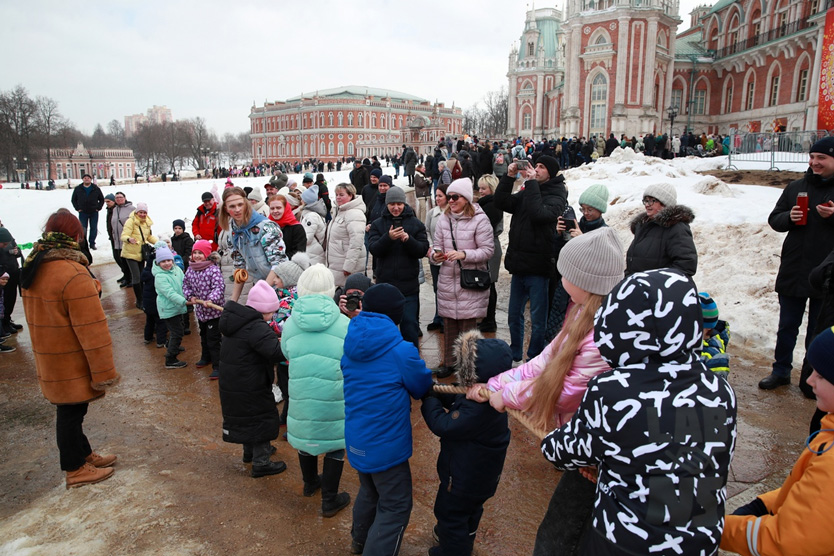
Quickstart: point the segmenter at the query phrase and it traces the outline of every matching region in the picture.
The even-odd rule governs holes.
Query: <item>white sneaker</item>
[[[283,396],[279,388],[276,384],[272,384],[272,390],[275,401],[276,404],[281,402],[282,400],[283,402]]]

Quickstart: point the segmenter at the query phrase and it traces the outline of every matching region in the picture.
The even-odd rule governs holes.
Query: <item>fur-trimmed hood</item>
[[[485,383],[491,378],[512,367],[512,354],[509,346],[505,341],[496,339],[487,339],[477,330],[471,330],[463,333],[455,340],[454,352],[457,363],[457,380],[461,386],[468,387],[476,383]]]
[[[634,217],[630,223],[630,228],[633,234],[639,225],[650,221],[664,228],[669,228],[680,222],[687,224],[691,224],[695,217],[693,210],[685,205],[674,205],[665,208],[658,212],[654,218],[649,218],[644,212]]]

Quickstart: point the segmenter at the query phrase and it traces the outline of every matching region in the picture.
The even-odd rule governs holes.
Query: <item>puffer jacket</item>
[[[194,264],[202,266],[198,263],[193,263],[186,271],[183,282],[183,294],[186,299],[194,297],[200,300],[211,302],[222,307],[225,302],[225,285],[220,267],[212,263],[200,270],[195,269]],[[199,322],[204,322],[221,317],[221,311],[198,304],[193,308]]]
[[[153,222],[148,215],[143,219],[139,218],[134,210],[125,223],[120,238],[123,246],[121,255],[124,258],[142,262],[142,254],[141,249],[144,237],[144,242],[153,245],[159,240],[152,233],[151,229]],[[127,241],[132,237],[137,243],[131,243]]]
[[[634,238],[626,253],[626,275],[648,270],[664,268],[675,268],[690,276],[694,276],[697,269],[697,252],[689,224],[694,220],[694,212],[684,205],[674,205],[661,210],[651,219],[644,213],[637,215],[630,223]]]
[[[223,417],[222,432],[224,441],[232,443],[245,444],[271,441],[278,437],[280,418],[272,391],[274,376],[274,365],[284,360],[277,335],[264,320],[261,313],[250,307],[230,301],[225,305],[219,324],[223,338],[221,344],[219,376],[219,393]]]
[[[556,225],[567,204],[567,191],[564,184],[564,178],[561,174],[540,185],[535,179],[526,181],[522,190],[514,194],[512,192],[515,180],[512,176],[506,175],[500,179],[499,184],[494,195],[494,202],[499,209],[512,214],[507,251],[504,258],[507,271],[512,274],[544,276],[550,278],[555,277],[558,252],[556,241]]]
[[[372,223],[368,235],[369,250],[374,255],[377,283],[386,283],[396,286],[404,296],[419,295],[419,272],[421,265],[420,259],[426,256],[429,246],[425,226],[415,215],[411,206],[405,205],[402,212],[402,227],[409,237],[407,241],[392,240],[387,233],[393,224],[393,219],[386,205],[381,216]]]
[[[192,223],[192,232],[195,238],[198,236],[212,243],[212,250],[215,251],[218,249],[217,237],[219,232],[217,218],[218,207],[217,203],[213,203],[212,207],[207,210],[203,204],[197,207],[196,214]]]
[[[327,265],[333,274],[336,286],[343,286],[346,278],[344,272],[353,273],[364,271],[366,251],[364,244],[365,224],[365,205],[361,198],[357,197],[338,208],[336,214],[328,226],[326,255]]]
[[[603,360],[594,342],[594,331],[590,330],[578,347],[571,367],[564,378],[562,390],[554,408],[554,428],[559,427],[569,422],[579,406],[590,379],[602,373],[610,370],[609,364]],[[539,355],[518,367],[509,369],[489,381],[488,385],[489,391],[500,392],[505,406],[523,411],[532,393],[531,386],[553,358],[555,358],[567,338],[556,336]],[[576,318],[581,313],[576,312]]]
[[[727,478],[736,436],[736,397],[728,382],[705,369],[696,352],[702,341],[702,319],[696,288],[690,278],[676,269],[663,269],[634,274],[624,280],[606,297],[596,316],[594,339],[601,355],[614,369],[590,379],[585,395],[570,422],[546,436],[541,445],[543,454],[560,469],[572,470],[591,465],[598,466],[597,492],[591,527],[583,541],[586,554],[653,554],[668,556],[687,554],[716,555],[723,528]]]
[[[788,554],[799,556],[811,556],[829,554],[834,546],[834,473],[834,451],[818,454],[834,443],[834,414],[829,413],[822,418],[822,431],[809,442],[780,488],[758,496],[769,512],[763,515],[727,515],[720,545],[721,549],[747,556],[780,556]]]
[[[350,321],[344,344],[344,355],[341,362],[344,381],[345,417],[345,440],[348,457],[352,467],[361,473],[375,473],[387,470],[409,459],[412,454],[412,430],[410,414],[411,407],[410,398],[421,399],[432,385],[431,372],[427,367],[413,344],[404,341],[398,328],[389,317],[381,314],[364,311]]]
[[[292,314],[284,325],[281,342],[283,352],[289,360],[289,395],[292,400],[289,409],[287,425],[287,439],[294,448],[315,455],[345,449],[344,428],[345,413],[341,362],[349,319],[342,314],[332,298],[317,294],[302,296],[295,301]]]
[[[112,343],[107,320],[99,298],[100,287],[88,270],[88,261],[81,252],[73,249],[52,249],[44,254],[42,262],[29,288],[22,289],[22,300],[30,336],[38,380],[43,396],[55,405],[87,403],[104,395],[105,388],[118,382],[120,377],[115,368]]]
[[[441,447],[437,462],[437,470],[441,486],[455,494],[483,500],[495,495],[503,468],[510,435],[506,413],[496,411],[488,404],[467,400],[464,394],[425,397],[422,403],[421,413],[429,429],[440,438]],[[486,381],[505,368],[512,365],[512,355],[506,342],[495,339],[484,339],[478,331],[467,331],[462,334],[458,342],[457,354],[459,383],[466,387]]]
[[[326,210],[324,200],[320,199],[314,203],[304,208],[302,212],[302,217],[300,222],[306,234],[306,252],[310,259],[310,264],[325,264],[324,244],[326,240],[327,225],[325,220]]]
[[[165,319],[178,315],[185,314],[187,309],[185,296],[183,294],[183,284],[184,272],[175,264],[171,270],[164,270],[154,261],[152,270],[157,294],[157,310],[160,318]]]
[[[824,181],[809,169],[804,177],[789,184],[783,191],[768,219],[770,227],[778,232],[787,232],[781,251],[781,260],[774,290],[780,294],[798,297],[821,298],[820,292],[812,290],[807,278],[812,270],[823,262],[834,242],[834,218],[822,218],[814,207],[834,199],[834,180]],[[796,205],[797,193],[801,191],[808,192],[808,211],[807,224],[803,226],[794,224],[790,219],[790,209]]]
[[[112,231],[112,240],[114,248],[119,250],[123,249],[123,245],[121,237],[125,224],[135,209],[131,202],[127,201],[122,205],[115,205],[110,213],[110,227]]]
[[[455,250],[452,240],[453,233],[458,251],[463,251],[467,257],[460,261],[442,261],[439,273],[437,291],[438,313],[441,317],[458,320],[481,318],[486,315],[489,297],[489,290],[461,289],[460,282],[461,268],[486,270],[494,251],[493,227],[480,205],[474,204],[475,215],[471,217],[453,215],[450,210],[438,218],[433,246],[441,248],[445,252]]]

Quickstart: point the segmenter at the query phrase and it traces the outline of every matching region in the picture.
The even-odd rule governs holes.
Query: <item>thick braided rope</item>
[[[506,408],[507,413],[519,422],[540,440],[547,436],[548,432],[540,430],[532,424],[526,414],[521,411],[509,408]],[[466,394],[468,389],[461,386],[455,386],[443,384],[434,384],[434,392],[453,394]],[[483,388],[482,393],[489,398],[489,391]]]

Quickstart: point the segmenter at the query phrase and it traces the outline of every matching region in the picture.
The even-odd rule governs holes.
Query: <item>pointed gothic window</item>
[[[607,80],[604,74],[598,73],[592,82],[591,91],[590,122],[590,128],[589,133],[593,135],[605,135],[607,123],[607,113],[608,109],[607,102],[607,91],[608,85]]]

